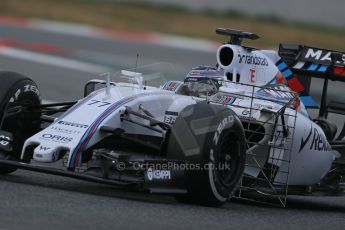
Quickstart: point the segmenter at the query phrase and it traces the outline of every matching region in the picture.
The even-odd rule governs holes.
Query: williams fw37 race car
[[[217,33],[230,37],[229,42],[220,46],[217,52],[217,67],[200,66],[191,70],[183,81],[168,80],[162,87],[146,86],[146,76],[138,68],[134,71],[122,70],[120,76],[127,81],[112,82],[109,74],[106,80],[91,80],[84,86],[84,98],[74,102],[42,104],[38,87],[32,80],[20,74],[12,72],[0,72],[0,174],[7,174],[19,169],[69,177],[144,191],[151,193],[172,194],[180,201],[210,206],[220,206],[234,196],[248,198],[256,195],[271,197],[285,207],[287,194],[343,195],[343,189],[345,129],[337,136],[337,127],[326,119],[329,112],[345,114],[345,104],[340,102],[327,103],[327,80],[345,81],[344,54],[327,50],[297,45],[280,45],[279,51],[268,51],[242,46],[242,39],[258,39],[256,34],[227,29],[217,29]],[[322,78],[325,82],[318,120],[311,120],[307,108],[318,107],[308,93],[312,77]]]

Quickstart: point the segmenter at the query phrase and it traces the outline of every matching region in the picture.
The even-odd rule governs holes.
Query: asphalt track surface
[[[161,196],[138,193],[122,189],[65,178],[23,171],[18,171],[10,175],[0,177],[0,229],[140,229],[273,229],[344,229],[345,223],[345,197],[289,197],[287,209],[280,208],[243,201],[233,201],[220,208],[210,208],[183,204],[179,203],[169,196]],[[14,26],[0,25],[0,38],[15,39],[31,43],[48,43],[73,51],[73,55],[69,54],[67,58],[85,62],[98,66],[100,70],[117,69],[122,65],[126,68],[134,66],[137,52],[143,56],[143,63],[162,60],[174,63],[183,70],[199,64],[214,64],[214,54],[208,52],[188,51],[138,42],[131,42],[118,40],[86,38],[64,34],[56,34],[32,30]],[[57,101],[64,100],[73,100],[82,96],[82,85],[88,80],[96,77],[96,72],[67,68],[62,65],[47,64],[48,57],[40,63],[36,60],[30,60],[23,58],[23,52],[18,55],[6,55],[0,51],[0,69],[13,70],[29,76],[37,82],[40,88],[44,99]],[[314,94],[320,94],[317,89]],[[109,60],[112,56],[116,60]]]

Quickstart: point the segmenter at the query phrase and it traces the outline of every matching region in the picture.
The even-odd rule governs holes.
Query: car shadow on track
[[[14,183],[47,188],[52,189],[56,189],[69,192],[79,193],[113,198],[117,198],[136,201],[152,203],[159,203],[176,204],[178,203],[173,197],[164,195],[155,195],[149,194],[126,188],[95,183],[90,182],[82,181],[75,179],[33,173],[31,172],[27,175],[23,175],[21,170],[21,174],[14,173],[16,174],[4,175],[0,175],[0,181],[4,181]]]
[[[23,171],[19,171],[9,175],[0,175],[0,180],[3,181],[14,183],[60,190],[70,192],[86,194],[98,196],[123,199],[131,201],[136,201],[154,204],[177,205],[181,206],[185,205],[190,206],[189,204],[183,204],[176,201],[173,196],[165,195],[156,195],[140,192],[130,189],[121,187],[105,185],[89,182],[82,181],[75,179],[60,177]],[[292,196],[287,199],[287,210],[301,210],[321,212],[345,212],[345,205],[335,204],[334,199],[330,202],[318,199]],[[282,210],[282,207],[250,201],[238,199],[233,199],[227,204],[220,209],[225,210],[232,209],[234,205],[243,207],[248,206],[259,208],[272,209],[278,209]]]

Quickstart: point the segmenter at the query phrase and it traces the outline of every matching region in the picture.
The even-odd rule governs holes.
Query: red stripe
[[[173,89],[176,84],[176,82],[172,82],[167,88],[167,90],[173,90]]]
[[[345,69],[344,68],[336,67],[334,69],[334,73],[340,75],[344,75],[345,77]]]
[[[304,86],[300,83],[298,79],[295,76],[291,78],[287,81],[288,83],[288,85],[292,91],[299,93],[303,91],[304,90]]]
[[[17,17],[13,17],[4,15],[0,15],[0,24],[6,24],[20,26],[27,26],[29,25],[29,21],[26,19]]]
[[[101,34],[109,38],[111,38],[125,40],[141,41],[152,42],[153,40],[153,36],[149,33],[137,33],[120,31],[108,29],[99,28],[95,28],[93,29],[96,33]]]
[[[60,55],[69,56],[72,54],[72,51],[60,46],[55,45],[41,42],[28,42],[10,38],[11,39],[0,39],[0,45],[2,46],[13,47],[32,51],[44,53],[56,54]]]
[[[84,140],[82,144],[79,148],[77,154],[76,158],[75,156],[74,166],[77,166],[78,162],[79,162],[80,154],[84,148],[84,147],[88,141],[92,136],[95,129],[96,129],[97,125],[99,122],[99,121],[103,119],[105,115],[112,111],[112,109],[109,109],[111,110],[103,114],[99,117],[91,128],[91,129],[88,135]],[[117,105],[121,103],[120,102],[111,107],[115,107],[115,109]]]
[[[128,98],[127,100],[121,101],[115,104],[106,110],[109,110],[107,111],[100,116],[95,122],[90,131],[88,135],[84,140],[82,144],[79,148],[77,152],[77,154],[74,161],[74,165],[75,167],[78,165],[79,159],[81,155],[82,150],[83,150],[85,145],[87,144],[89,140],[92,136],[94,131],[97,127],[99,123],[107,114],[111,113],[114,109],[118,107],[119,105],[124,104],[131,100],[133,98]]]

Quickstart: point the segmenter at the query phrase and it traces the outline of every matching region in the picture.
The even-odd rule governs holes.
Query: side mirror
[[[106,81],[102,80],[94,79],[89,81],[85,84],[84,89],[84,97],[88,96],[90,94],[96,90],[100,88],[101,88],[106,85]],[[112,82],[109,84],[114,85],[116,84]],[[97,87],[97,86],[101,86],[102,87]]]

